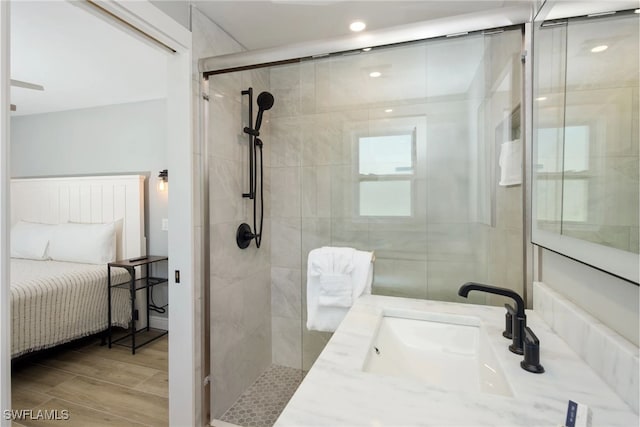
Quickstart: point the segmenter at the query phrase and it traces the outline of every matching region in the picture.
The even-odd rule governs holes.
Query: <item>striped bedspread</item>
[[[108,325],[107,266],[51,261],[40,261],[20,259],[11,259],[12,349],[12,357],[16,357],[32,351],[48,348],[105,330]],[[112,305],[113,325],[127,327],[131,317],[128,291],[123,289],[114,289],[112,293]],[[112,278],[120,283],[129,279],[129,274],[123,269],[112,269]]]

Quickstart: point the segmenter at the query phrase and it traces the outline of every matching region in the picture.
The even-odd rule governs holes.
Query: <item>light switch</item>
[[[164,231],[168,231],[168,226],[169,226],[167,218],[163,218],[162,221],[161,230]]]

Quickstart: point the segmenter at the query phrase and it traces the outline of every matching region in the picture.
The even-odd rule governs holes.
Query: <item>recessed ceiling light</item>
[[[375,78],[380,77],[382,75],[381,72],[375,71],[371,72],[369,74],[370,77]]]
[[[371,51],[372,48],[370,47],[366,47],[368,48],[363,48],[362,51],[365,52]]]
[[[351,31],[355,32],[359,32],[364,30],[366,28],[366,24],[364,22],[360,21],[355,21],[351,23],[349,27]]]
[[[591,49],[591,52],[596,53],[602,52],[609,48],[608,47],[607,45],[600,45]]]
[[[634,12],[634,13],[639,14],[640,14],[640,9],[636,9]]]
[[[384,111],[387,113],[389,113],[393,112],[393,109],[385,109]]]
[[[547,97],[543,96],[539,97],[538,97],[534,100],[539,101],[543,101],[547,99]]]

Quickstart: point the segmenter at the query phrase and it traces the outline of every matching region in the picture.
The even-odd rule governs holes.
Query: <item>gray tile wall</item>
[[[272,211],[272,239],[271,298],[272,310],[271,315],[273,340],[272,351],[273,364],[302,369],[302,315],[304,302],[302,298],[301,287],[303,273],[301,259],[301,213],[302,199],[301,186],[303,173],[301,167],[303,151],[301,147],[305,132],[304,124],[298,118],[299,97],[297,67],[284,67],[270,70],[270,87],[275,99],[274,108],[270,111],[271,137],[271,163],[272,185],[271,199]]]
[[[465,96],[450,97],[405,99],[394,98],[394,117],[422,116],[427,118],[426,131],[417,146],[424,163],[415,182],[414,217],[392,221],[357,216],[355,193],[357,168],[351,130],[364,124],[365,130],[386,119],[380,94],[373,93],[370,81],[358,75],[365,59],[355,66],[344,59],[318,61],[270,68],[270,88],[277,101],[271,113],[272,197],[272,260],[271,279],[273,354],[274,363],[308,370],[332,334],[308,331],[306,327],[306,260],[310,250],[324,245],[347,246],[376,252],[374,293],[380,294],[452,301],[501,304],[502,300],[475,293],[465,300],[456,295],[460,284],[472,280],[522,290],[522,192],[520,186],[504,188],[486,178],[482,186],[475,182],[481,174],[489,175],[496,130],[504,118],[504,110],[508,111],[518,104],[519,88],[513,87],[515,100],[504,94],[489,95],[486,85],[494,82],[513,58],[510,51],[519,52],[519,38],[517,34],[497,43],[485,40],[485,63],[474,80],[487,94],[475,99],[471,87]],[[490,198],[490,185],[496,186],[494,207],[484,200],[485,209],[494,209],[495,221],[485,212],[486,221],[477,211],[478,198]],[[393,67],[403,69],[413,66],[395,55]],[[480,156],[468,148],[477,143]],[[408,61],[420,61],[418,51]]]
[[[212,77],[209,108],[210,125],[207,145],[210,182],[211,313],[213,417],[219,417],[270,363],[308,370],[332,334],[306,330],[306,260],[310,250],[324,245],[347,246],[376,251],[374,293],[409,297],[499,304],[503,301],[472,293],[468,301],[457,298],[457,286],[468,280],[484,281],[521,290],[522,259],[519,255],[522,245],[521,187],[495,188],[495,224],[482,220],[476,210],[477,199],[487,196],[489,183],[475,186],[474,181],[483,171],[480,163],[496,153],[490,144],[502,116],[497,106],[513,106],[508,101],[491,98],[480,112],[474,99],[420,98],[395,100],[396,116],[428,116],[424,137],[418,143],[425,163],[416,180],[415,216],[397,221],[358,217],[355,204],[354,151],[351,132],[354,123],[370,125],[386,118],[381,111],[383,97],[371,93],[368,80],[354,81],[345,60],[312,62]],[[242,132],[247,111],[239,91],[253,85],[256,94],[267,89],[275,95],[275,106],[266,114],[262,134],[265,145],[265,226],[263,247],[240,250],[235,243],[235,232],[240,222],[251,222],[251,204],[240,196],[247,188],[247,137]],[[242,50],[237,44],[195,10],[194,31],[203,42],[196,45],[196,58]],[[477,75],[476,81],[482,85],[491,75],[502,71],[495,60]],[[475,157],[469,147],[476,139],[479,150],[489,150],[489,155]],[[352,80],[340,80],[345,72]],[[505,49],[503,42],[496,49]]]
[[[211,316],[213,417],[218,418],[271,363],[308,370],[332,335],[306,329],[306,266],[309,250],[326,245],[347,246],[376,251],[374,293],[428,299],[457,300],[457,287],[466,280],[484,281],[521,290],[522,260],[518,254],[522,244],[521,187],[496,188],[494,225],[481,215],[491,183],[476,179],[486,171],[473,169],[495,153],[490,144],[502,116],[498,107],[516,105],[499,99],[480,112],[476,107],[484,102],[457,97],[430,99],[415,88],[435,87],[434,75],[416,83],[405,78],[401,88],[387,87],[376,93],[368,77],[362,78],[347,58],[214,76],[211,80],[207,150],[210,182]],[[354,152],[351,131],[355,122],[366,127],[388,117],[381,111],[390,95],[396,116],[428,116],[425,136],[419,143],[425,164],[416,181],[415,217],[397,222],[358,217],[355,213],[354,186]],[[235,242],[236,227],[242,222],[251,222],[252,206],[240,195],[247,190],[247,137],[242,132],[247,111],[239,91],[251,85],[257,94],[262,90],[272,91],[276,100],[273,109],[266,113],[262,133],[265,144],[265,226],[263,248],[238,249]],[[194,8],[193,19],[194,59],[239,51],[242,47]],[[478,72],[476,84],[484,85],[498,75],[505,60],[493,58],[491,64]],[[419,65],[430,55],[428,49],[408,56]],[[405,69],[398,51],[389,51],[396,70]],[[509,43],[500,43],[485,53],[488,58],[507,49]],[[196,149],[193,164],[199,167],[204,150]],[[485,302],[485,295],[471,294],[470,302]],[[194,109],[198,104],[198,92],[194,91]],[[478,155],[468,148],[477,144]],[[500,300],[489,299],[489,303],[500,304]],[[368,66],[363,55],[362,70]]]
[[[266,203],[262,245],[258,250],[254,242],[245,250],[238,248],[235,239],[237,227],[244,222],[250,224],[253,230],[253,202],[241,196],[248,191],[248,137],[241,131],[247,124],[247,99],[241,95],[241,91],[251,86],[254,90],[254,97],[268,86],[266,69],[218,76],[210,78],[209,182],[210,194],[210,224],[212,316],[212,371],[215,377],[212,393],[218,398],[214,400],[214,418],[220,416],[240,395],[271,363],[271,235],[270,206]],[[264,164],[265,199],[270,201],[270,168]],[[263,126],[261,133],[265,141],[269,140],[267,126]],[[270,148],[265,144],[265,154]]]
[[[211,255],[213,369],[216,374],[213,392],[218,394],[213,416],[227,408],[270,362],[308,370],[332,334],[306,330],[306,260],[310,250],[324,245],[349,246],[377,252],[374,293],[420,298],[485,303],[486,296],[475,293],[466,301],[457,296],[458,285],[471,279],[521,289],[522,261],[513,256],[521,246],[521,190],[517,187],[496,189],[494,225],[481,220],[475,209],[478,198],[488,196],[488,188],[472,184],[478,174],[485,173],[478,164],[495,154],[490,144],[478,141],[480,149],[490,150],[487,156],[477,159],[468,148],[485,129],[489,140],[503,116],[494,108],[506,102],[491,98],[480,113],[475,109],[480,103],[458,98],[430,100],[398,101],[397,116],[428,116],[427,127],[418,143],[423,165],[415,182],[415,215],[403,221],[361,217],[356,214],[353,126],[369,126],[385,119],[378,102],[340,80],[338,74],[346,71],[345,65],[322,61],[212,77],[209,138]],[[241,116],[247,115],[239,91],[251,84],[257,92],[267,88],[275,95],[275,105],[265,116],[264,132],[266,173],[266,214],[264,248],[240,250],[235,246],[235,232],[239,223],[250,219],[250,204],[239,196],[247,188],[246,135],[242,134]],[[345,93],[353,95],[356,104],[345,106]],[[475,78],[482,85],[490,69]]]
[[[265,216],[262,246],[258,250],[254,243],[244,251],[238,248],[235,239],[237,227],[244,221],[253,226],[253,209],[249,200],[242,198],[242,193],[248,191],[248,137],[241,131],[247,124],[248,111],[246,98],[240,92],[250,86],[254,87],[254,97],[268,86],[268,75],[266,69],[214,76],[210,78],[209,126],[206,151],[208,155],[209,191],[211,325],[212,417],[219,418],[256,379],[271,365],[271,254],[270,192],[269,145],[265,145]],[[193,20],[194,32],[202,43],[197,43],[194,56],[198,58],[240,51],[242,47],[194,8]],[[265,122],[261,132],[266,143],[269,139],[269,129]]]

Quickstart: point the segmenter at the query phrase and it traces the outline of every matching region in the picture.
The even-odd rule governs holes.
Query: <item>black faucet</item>
[[[512,343],[509,347],[510,352],[521,355],[524,353],[523,346],[524,332],[526,325],[525,305],[523,299],[515,292],[509,289],[503,288],[471,282],[467,282],[459,288],[458,295],[467,298],[469,291],[480,291],[500,295],[511,298],[515,301],[516,307],[513,313],[511,313],[512,321],[511,336],[512,334]]]

